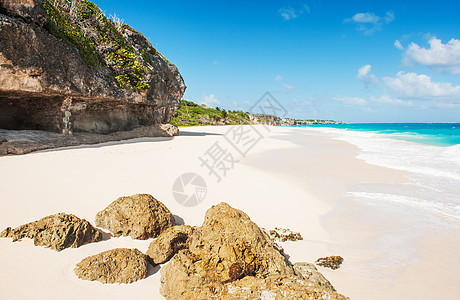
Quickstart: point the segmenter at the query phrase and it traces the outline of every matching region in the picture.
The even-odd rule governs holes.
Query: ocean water
[[[440,124],[350,124],[328,125],[303,125],[294,127],[307,127],[312,130],[323,132],[336,138],[358,146],[361,151],[357,157],[371,164],[394,169],[406,171],[411,183],[388,184],[368,182],[352,187],[347,196],[355,201],[374,206],[380,206],[385,209],[390,207],[407,218],[414,220],[413,224],[429,227],[460,229],[460,123]]]
[[[389,138],[408,141],[422,144],[438,146],[451,146],[460,144],[460,123],[356,123],[352,124],[342,124],[320,125],[296,125],[291,127],[316,127],[344,129],[355,131],[366,131],[375,133],[384,134]]]

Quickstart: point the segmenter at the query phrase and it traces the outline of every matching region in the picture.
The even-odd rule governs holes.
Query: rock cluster
[[[330,268],[334,270],[339,268],[343,261],[343,258],[340,256],[330,256],[328,257],[320,258],[316,260],[316,264],[325,267]]]
[[[145,255],[137,249],[116,248],[83,259],[75,266],[74,273],[83,280],[98,281],[106,284],[121,283],[127,284],[146,278],[149,264],[165,264],[161,269],[161,294],[167,299],[306,299],[319,300],[325,299],[340,300],[349,299],[337,293],[329,281],[318,272],[314,265],[306,263],[291,264],[280,247],[271,238],[267,231],[259,227],[242,211],[223,203],[214,206],[207,211],[202,226],[192,227],[187,225],[175,226],[173,216],[164,204],[147,194],[139,194],[128,197],[120,197],[96,216],[96,224],[113,232],[115,236],[128,235],[137,239],[145,239],[155,237]],[[34,239],[35,245],[41,245],[59,251],[69,247],[77,247],[83,244],[101,240],[102,234],[85,220],[81,220],[75,216],[61,213],[13,229],[8,228],[1,233],[0,237],[11,237],[15,241],[28,237]],[[335,257],[325,259],[328,263],[340,261]]]
[[[103,210],[97,213],[95,221],[97,226],[108,230],[112,232],[114,236],[130,236],[134,239],[139,239],[143,240],[157,237],[165,230],[170,227],[175,225],[175,220],[173,215],[164,204],[157,200],[152,196],[148,194],[138,194],[127,197],[120,197]]]
[[[87,221],[70,214],[60,213],[43,218],[37,221],[26,224],[13,229],[9,227],[0,234],[0,237],[6,237],[11,238],[15,241],[20,241],[21,239],[26,237],[34,240],[34,244],[37,246],[43,246],[58,251],[68,248],[76,248],[84,244],[99,241],[102,239],[102,234]]]
[[[129,249],[119,248],[100,253],[86,258],[76,265],[75,274],[82,279],[92,281],[98,281],[104,283],[131,283],[143,279],[147,276],[148,268],[147,256],[139,251],[138,249]]]
[[[161,293],[167,299],[206,299],[210,298],[229,299],[260,299],[268,295],[278,298],[299,299],[323,299],[327,297],[331,299],[346,299],[342,296],[326,286],[322,287],[317,283],[304,278],[278,249],[267,233],[256,225],[245,213],[232,207],[225,203],[221,203],[207,210],[203,225],[193,230],[189,238],[189,247],[178,252],[161,270]]]
[[[275,230],[270,230],[270,236],[273,240],[282,242],[303,240],[303,238],[300,233],[291,231],[292,230],[280,228],[275,228]]]

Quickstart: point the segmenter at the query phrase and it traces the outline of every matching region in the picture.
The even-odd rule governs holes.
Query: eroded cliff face
[[[186,88],[178,69],[153,48],[151,44],[144,36],[127,25],[108,20],[98,7],[86,0],[0,0],[0,128],[9,129],[36,129],[70,134],[74,132],[107,133],[130,130],[143,126],[168,123],[171,116],[179,106],[179,102]]]

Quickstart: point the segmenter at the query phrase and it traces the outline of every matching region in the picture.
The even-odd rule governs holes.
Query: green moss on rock
[[[146,77],[149,68],[153,67],[149,64],[148,53],[153,52],[157,53],[167,61],[165,58],[154,49],[143,49],[137,50],[128,41],[123,34],[127,27],[134,31],[128,25],[109,20],[95,4],[87,0],[43,0],[43,6],[49,18],[46,28],[50,33],[78,49],[82,57],[87,65],[92,68],[98,68],[101,64],[105,64],[113,71],[116,82],[119,87],[127,89],[131,89],[144,90],[149,88],[148,80]]]
[[[94,43],[88,38],[86,36],[78,26],[71,21],[69,17],[49,0],[43,0],[43,6],[51,21],[47,25],[47,30],[52,34],[77,48],[88,66],[96,68],[99,64],[99,60],[96,51]],[[88,16],[86,12],[81,14],[81,15],[87,18]]]

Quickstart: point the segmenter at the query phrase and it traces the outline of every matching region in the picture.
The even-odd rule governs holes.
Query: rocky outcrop
[[[290,241],[294,241],[303,240],[303,238],[300,233],[296,232],[294,232],[289,229],[277,228],[277,226],[274,230],[270,230],[269,235],[270,233],[270,238],[271,238],[275,241],[283,242]]]
[[[343,258],[340,256],[328,256],[330,257],[325,257],[317,259],[316,264],[323,267],[330,268],[334,270],[339,268],[343,261]]]
[[[70,134],[74,132],[84,132],[105,134],[120,131],[128,131],[143,126],[167,123],[178,106],[186,87],[176,66],[172,64],[159,53],[144,36],[126,24],[109,20],[96,5],[86,0],[67,1],[63,0],[0,0],[0,128],[21,130],[25,129],[42,130]]]
[[[149,194],[139,194],[127,197],[121,197],[114,201],[106,208],[97,214],[95,222],[98,227],[104,228],[112,232],[114,236],[130,236],[134,239],[139,239],[143,240],[157,237],[165,230],[170,227],[175,225],[175,220],[173,216],[166,206]]]
[[[273,126],[277,126],[281,125],[281,119],[278,117],[273,115],[263,114],[249,114],[249,119],[252,125],[253,124],[257,124]]]
[[[285,118],[281,120],[281,125],[315,125],[334,124],[346,124],[346,123],[338,121],[328,120],[300,120],[288,118]]]
[[[195,229],[191,235],[188,249],[180,250],[166,265],[161,268],[161,294],[168,299],[207,299],[211,298],[226,299],[261,299],[268,294],[277,299],[323,299],[327,297],[331,299],[346,299],[330,289],[324,288],[313,282],[304,279],[299,273],[279,250],[266,232],[260,228],[243,212],[232,207],[225,203],[221,203],[207,210],[203,225]]]
[[[0,237],[6,237],[11,238],[15,241],[19,241],[26,237],[34,240],[34,244],[37,246],[43,246],[58,251],[68,248],[76,248],[84,244],[99,241],[102,239],[102,234],[87,221],[70,214],[60,213],[43,218],[37,221],[26,224],[13,229],[9,227],[0,234]]]
[[[119,248],[100,253],[86,258],[76,265],[75,274],[80,278],[84,280],[95,281],[112,284],[115,283],[131,283],[143,279],[147,276],[148,266],[147,257],[137,249],[129,249]]]
[[[188,249],[191,235],[193,231],[193,227],[186,225],[177,226],[171,227],[162,232],[159,237],[152,242],[147,250],[146,255],[149,256],[150,260],[153,265],[163,264],[170,260],[179,251],[183,249]]]

